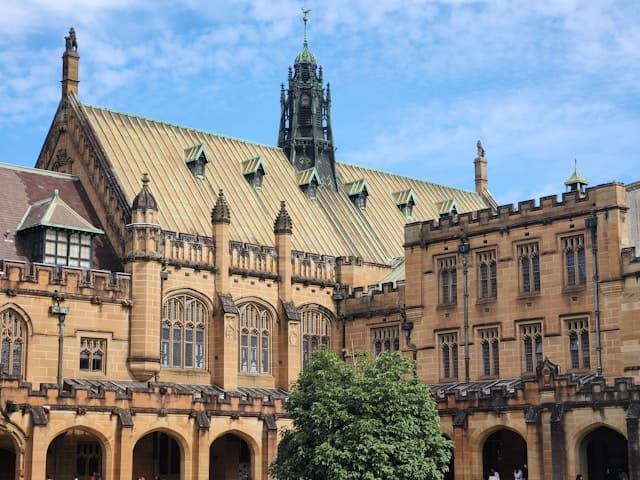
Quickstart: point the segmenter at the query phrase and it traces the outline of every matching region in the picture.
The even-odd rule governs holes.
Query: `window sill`
[[[476,300],[476,304],[479,305],[492,304],[497,302],[497,298],[495,295],[494,297],[480,298],[479,298]]]
[[[450,303],[448,304],[438,304],[436,308],[438,309],[436,310],[452,310],[457,308],[459,304],[455,303]]]
[[[586,284],[582,284],[584,285],[571,286],[567,286],[563,287],[562,293],[570,295],[571,294],[575,294],[580,293],[586,290]]]
[[[537,291],[538,292],[520,292],[518,296],[517,295],[517,299],[522,300],[527,300],[534,299],[541,296],[541,292]]]

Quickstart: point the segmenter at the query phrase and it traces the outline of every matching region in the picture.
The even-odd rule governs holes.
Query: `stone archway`
[[[527,463],[527,447],[526,442],[522,436],[512,430],[506,429],[500,429],[488,436],[485,441],[483,447],[483,478],[487,478],[491,468],[495,469],[500,474],[500,478],[505,479],[513,478],[513,472],[516,467],[520,468]]]
[[[134,478],[138,478],[143,475],[146,479],[152,479],[158,476],[164,480],[178,480],[181,478],[182,464],[182,454],[179,443],[173,436],[166,432],[162,431],[154,431],[139,439],[136,443],[133,453],[133,470]]]
[[[607,468],[609,469],[611,478],[616,478],[619,471],[629,472],[627,441],[623,435],[612,429],[604,426],[599,426],[585,436],[580,444],[580,473],[586,474],[585,480],[608,479],[607,472]]]
[[[228,433],[217,439],[211,444],[210,451],[210,461],[209,480],[252,480],[253,462],[250,445],[239,436]]]
[[[13,439],[7,432],[0,429],[0,480],[13,480],[18,477],[16,472],[17,458],[17,451]]]
[[[99,473],[104,477],[105,472],[104,465],[104,447],[98,437],[89,431],[79,428],[73,428],[58,435],[50,444],[47,450],[46,461],[46,472],[48,476],[57,480],[72,480],[76,474],[80,480],[89,479],[93,473]]]

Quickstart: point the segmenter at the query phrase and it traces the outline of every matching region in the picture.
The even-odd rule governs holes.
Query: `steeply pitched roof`
[[[127,198],[133,199],[139,188],[139,177],[148,171],[159,210],[159,223],[167,230],[203,235],[211,235],[210,212],[215,203],[218,190],[222,187],[231,212],[231,236],[233,240],[265,245],[273,245],[273,223],[283,199],[293,223],[292,245],[295,250],[337,256],[355,256],[374,263],[389,264],[396,257],[403,255],[404,227],[407,220],[398,209],[393,193],[411,190],[416,202],[412,219],[419,220],[438,218],[439,212],[434,203],[454,197],[461,212],[487,208],[479,194],[350,165],[338,164],[339,191],[319,187],[315,200],[308,198],[299,186],[300,176],[280,149],[81,104],[79,111],[91,128],[107,156]],[[201,143],[210,156],[203,177],[194,177],[184,163],[184,150]],[[259,157],[268,173],[261,189],[254,189],[244,178],[246,160]],[[353,206],[344,185],[365,179],[369,195],[366,211]]]
[[[37,225],[78,229],[94,233],[101,233],[99,220],[78,178],[74,176],[36,169],[15,166],[0,163],[0,259],[28,261],[30,257],[26,243],[18,231]],[[105,235],[99,235],[94,240],[94,253],[93,264],[94,268],[115,271],[122,271],[122,267]],[[59,198],[54,198],[57,189]]]

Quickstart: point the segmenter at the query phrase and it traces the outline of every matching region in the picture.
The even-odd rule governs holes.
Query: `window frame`
[[[303,306],[298,311],[301,327],[301,363],[302,369],[307,367],[312,356],[315,351],[323,347],[330,348],[331,344],[331,336],[333,321],[332,316],[325,311],[316,307]]]
[[[519,294],[524,296],[539,295],[541,291],[541,276],[540,253],[540,244],[538,240],[533,240],[517,244],[516,249],[518,262]]]
[[[587,283],[587,272],[586,249],[585,237],[584,233],[575,233],[560,237],[562,257],[564,289],[571,290],[582,289],[586,287]]]
[[[497,252],[496,248],[477,252],[476,256],[478,281],[478,301],[485,302],[496,300],[498,292],[497,265]]]
[[[80,372],[85,373],[99,373],[106,374],[107,356],[107,348],[108,342],[107,338],[99,337],[81,336],[80,339],[79,362],[78,367]],[[86,359],[87,365],[85,369],[82,365],[83,359],[83,353],[86,353]],[[95,363],[97,359],[98,354],[101,354],[100,359],[100,368],[96,367]]]
[[[391,352],[400,351],[400,325],[399,323],[374,326],[370,327],[370,331],[371,347],[376,358],[384,352]]]
[[[261,303],[254,301],[248,301],[238,306],[239,341],[238,346],[238,370],[240,374],[253,376],[266,375],[272,375],[273,369],[273,336],[275,316],[272,310]],[[266,350],[264,344],[266,341]]]
[[[208,305],[199,297],[186,292],[174,292],[166,297],[162,305],[160,345],[160,364],[162,369],[177,369],[197,371],[206,371],[207,367],[207,330],[210,312]],[[191,340],[188,340],[188,331],[192,332]],[[202,340],[198,343],[199,332]],[[187,359],[188,351],[192,357]],[[187,348],[190,344],[191,349]]]
[[[28,327],[25,319],[16,309],[9,307],[0,311],[0,377],[17,378],[24,379],[26,374],[25,370],[26,368]],[[4,359],[8,359],[8,365],[5,365]],[[15,350],[17,345],[19,345],[19,349]]]
[[[500,376],[500,331],[498,326],[477,329],[477,334],[479,338],[478,344],[480,347],[480,356],[482,362],[480,366],[481,372],[481,377],[486,378],[494,378]]]
[[[589,328],[589,318],[585,316],[565,319],[565,325],[568,342],[567,344],[568,352],[567,356],[568,360],[567,369],[573,371],[589,371],[591,368],[591,342]]]
[[[459,353],[458,330],[454,331],[438,332],[438,339],[440,362],[439,374],[442,381],[456,381],[459,377]]]
[[[457,291],[457,254],[442,256],[436,259],[436,264],[438,287],[438,295],[439,306],[456,306],[458,298]]]

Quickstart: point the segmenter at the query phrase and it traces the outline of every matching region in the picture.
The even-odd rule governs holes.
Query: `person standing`
[[[523,472],[520,468],[516,467],[513,472],[513,479],[516,480],[523,480]]]

